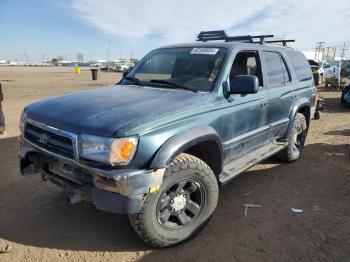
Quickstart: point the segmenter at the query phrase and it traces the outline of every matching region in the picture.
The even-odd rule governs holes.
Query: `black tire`
[[[321,112],[320,111],[316,111],[314,115],[314,119],[317,120],[319,120],[321,117]]]
[[[346,90],[342,90],[342,92],[340,102],[343,106],[345,103],[344,97],[346,92],[344,91]]]
[[[209,220],[217,205],[218,197],[218,185],[217,180],[213,172],[207,164],[198,158],[188,154],[183,153],[175,158],[166,169],[163,182],[160,188],[157,192],[148,195],[140,212],[136,214],[129,215],[129,219],[132,226],[139,236],[147,243],[155,247],[166,247],[178,244],[193,237],[203,229]],[[189,193],[191,188],[184,190],[188,184],[183,185],[181,191],[183,195],[187,194],[186,207],[180,211],[173,208],[175,197],[171,199],[170,195],[176,187],[176,193],[181,186],[175,187],[178,184],[183,184],[188,182],[190,186],[197,187],[196,191]],[[193,219],[183,225],[178,217],[180,213],[190,217],[191,212],[188,213],[187,207],[193,202],[192,197],[195,193],[197,196],[202,195],[203,190],[205,196],[196,209],[197,215],[193,215]],[[162,214],[166,212],[174,212],[175,215],[171,215],[167,219],[163,219]],[[163,202],[166,197],[168,199],[164,209],[161,213],[160,206],[163,206]],[[171,224],[172,228],[168,228],[166,223]]]
[[[313,74],[314,78],[314,82],[316,87],[320,85],[320,75],[318,74]]]
[[[307,123],[304,115],[300,113],[297,113],[293,121],[293,125],[288,140],[288,146],[283,150],[276,154],[276,158],[285,162],[291,162],[295,161],[300,158],[301,155],[304,148],[305,141],[307,134]]]

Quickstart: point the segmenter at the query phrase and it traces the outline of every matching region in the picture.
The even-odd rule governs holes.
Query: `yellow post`
[[[81,68],[80,70],[80,66],[76,66],[75,68],[75,72],[76,74],[80,74]]]

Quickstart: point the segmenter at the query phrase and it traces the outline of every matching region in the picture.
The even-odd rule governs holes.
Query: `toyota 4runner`
[[[223,31],[200,32],[196,43],[167,46],[151,51],[132,69],[124,74],[122,80],[116,85],[47,99],[27,106],[22,113],[20,124],[19,150],[20,170],[23,175],[41,173],[44,180],[48,180],[70,192],[70,202],[91,201],[99,210],[128,214],[132,226],[141,238],[151,245],[161,247],[174,245],[190,238],[200,231],[207,223],[218,203],[219,185],[226,183],[254,165],[273,155],[285,162],[291,162],[298,159],[302,153],[310,122],[310,116],[314,116],[316,92],[311,70],[307,60],[301,52],[285,47],[268,44],[279,41],[284,45],[289,40],[267,41],[271,35],[230,37]]]

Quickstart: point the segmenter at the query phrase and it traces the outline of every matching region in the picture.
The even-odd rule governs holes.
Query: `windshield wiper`
[[[149,80],[151,81],[149,82],[156,83],[164,84],[172,86],[176,88],[187,90],[194,92],[198,92],[198,90],[193,89],[183,85],[177,84],[176,83],[165,80],[151,79],[153,80]]]
[[[142,86],[144,86],[144,83],[137,78],[133,77],[127,77],[129,76],[123,78],[126,80],[127,80],[131,81],[136,84]]]

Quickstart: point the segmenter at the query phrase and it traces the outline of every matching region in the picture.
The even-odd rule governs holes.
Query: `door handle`
[[[267,107],[268,105],[268,103],[264,101],[264,102],[259,103],[261,104],[261,109],[263,107]]]

